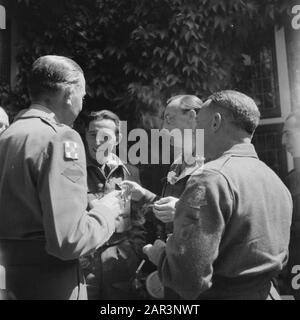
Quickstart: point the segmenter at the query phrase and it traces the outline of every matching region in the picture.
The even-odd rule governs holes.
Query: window
[[[261,112],[262,118],[269,118],[280,117],[281,113],[279,99],[279,88],[277,70],[277,66],[275,48],[275,43],[273,31],[268,33],[260,40],[256,41],[253,39],[248,47],[244,48],[242,56],[243,60],[243,67],[240,74],[240,81],[237,86],[239,90],[252,97],[256,102]]]
[[[258,155],[260,159],[264,162],[278,174],[280,178],[284,180],[287,174],[287,162],[285,149],[282,145],[281,141],[283,124],[272,124],[270,125],[259,126],[256,131],[252,141],[256,149]]]

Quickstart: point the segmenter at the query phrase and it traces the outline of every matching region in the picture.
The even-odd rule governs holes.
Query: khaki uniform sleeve
[[[231,215],[233,203],[233,198],[226,179],[220,174],[216,172],[203,172],[201,175],[192,177],[188,182],[185,190],[177,205],[174,221],[174,232],[167,242],[166,249],[160,259],[159,268],[159,273],[164,285],[171,288],[185,299],[195,299],[204,291],[210,288],[213,271],[213,264],[218,256],[221,238],[224,231],[226,221]]]
[[[47,149],[43,153],[40,160],[38,183],[39,196],[42,209],[43,219],[46,241],[46,249],[48,253],[57,257],[63,260],[75,259],[91,252],[109,239],[115,230],[115,220],[111,214],[111,209],[104,206],[95,208],[88,212],[86,211],[87,205],[87,178],[85,152],[83,144],[80,137],[74,130],[67,128],[61,128],[49,143]]]
[[[145,194],[141,200],[139,201],[144,204],[149,204],[153,203],[160,198],[159,197],[159,196],[146,189],[145,190]]]

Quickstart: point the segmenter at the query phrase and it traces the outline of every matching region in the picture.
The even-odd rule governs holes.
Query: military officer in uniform
[[[272,283],[272,278],[278,274],[287,262],[289,238],[292,212],[292,201],[290,193],[279,178],[269,167],[259,160],[251,141],[254,132],[259,122],[259,111],[254,101],[244,94],[234,91],[221,91],[208,98],[197,115],[198,128],[204,129],[205,140],[204,151],[207,161],[203,169],[191,177],[176,207],[173,234],[164,246],[160,244],[145,247],[145,252],[154,263],[158,265],[161,279],[164,284],[177,292],[185,299],[280,299]]]
[[[12,291],[17,299],[86,299],[86,290],[82,273],[79,267],[78,258],[92,252],[108,240],[115,230],[117,218],[122,211],[122,202],[117,191],[90,204],[91,210],[87,211],[87,181],[85,150],[80,135],[70,127],[82,108],[82,101],[85,94],[85,81],[82,69],[71,59],[59,56],[42,56],[34,62],[29,78],[28,87],[32,103],[29,109],[22,111],[8,129],[1,135],[0,144],[0,263],[5,269],[6,283],[7,289]]]

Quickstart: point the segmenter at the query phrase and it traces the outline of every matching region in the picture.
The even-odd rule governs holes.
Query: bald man
[[[178,141],[174,139],[170,142],[176,146],[179,154],[175,161],[170,165],[169,172],[164,184],[162,193],[160,197],[147,190],[134,182],[128,181],[123,182],[131,187],[132,195],[132,199],[144,203],[153,203],[153,213],[158,220],[153,219],[152,224],[149,228],[150,236],[147,241],[152,242],[158,238],[166,240],[168,235],[173,232],[173,221],[175,212],[175,208],[179,198],[183,192],[188,180],[194,172],[198,170],[201,163],[193,161],[191,152],[196,144],[192,140],[189,148],[185,148],[186,140]],[[196,127],[196,119],[197,113],[200,109],[203,103],[197,96],[191,95],[177,95],[172,97],[168,100],[164,115],[163,127],[171,132],[176,129],[180,131],[184,136],[184,130],[190,129],[192,132]],[[165,288],[165,299],[179,299],[180,297],[169,288]]]

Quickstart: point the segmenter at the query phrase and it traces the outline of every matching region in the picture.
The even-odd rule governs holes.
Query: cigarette
[[[143,259],[138,267],[136,271],[136,274],[138,274],[146,261],[147,260]]]

